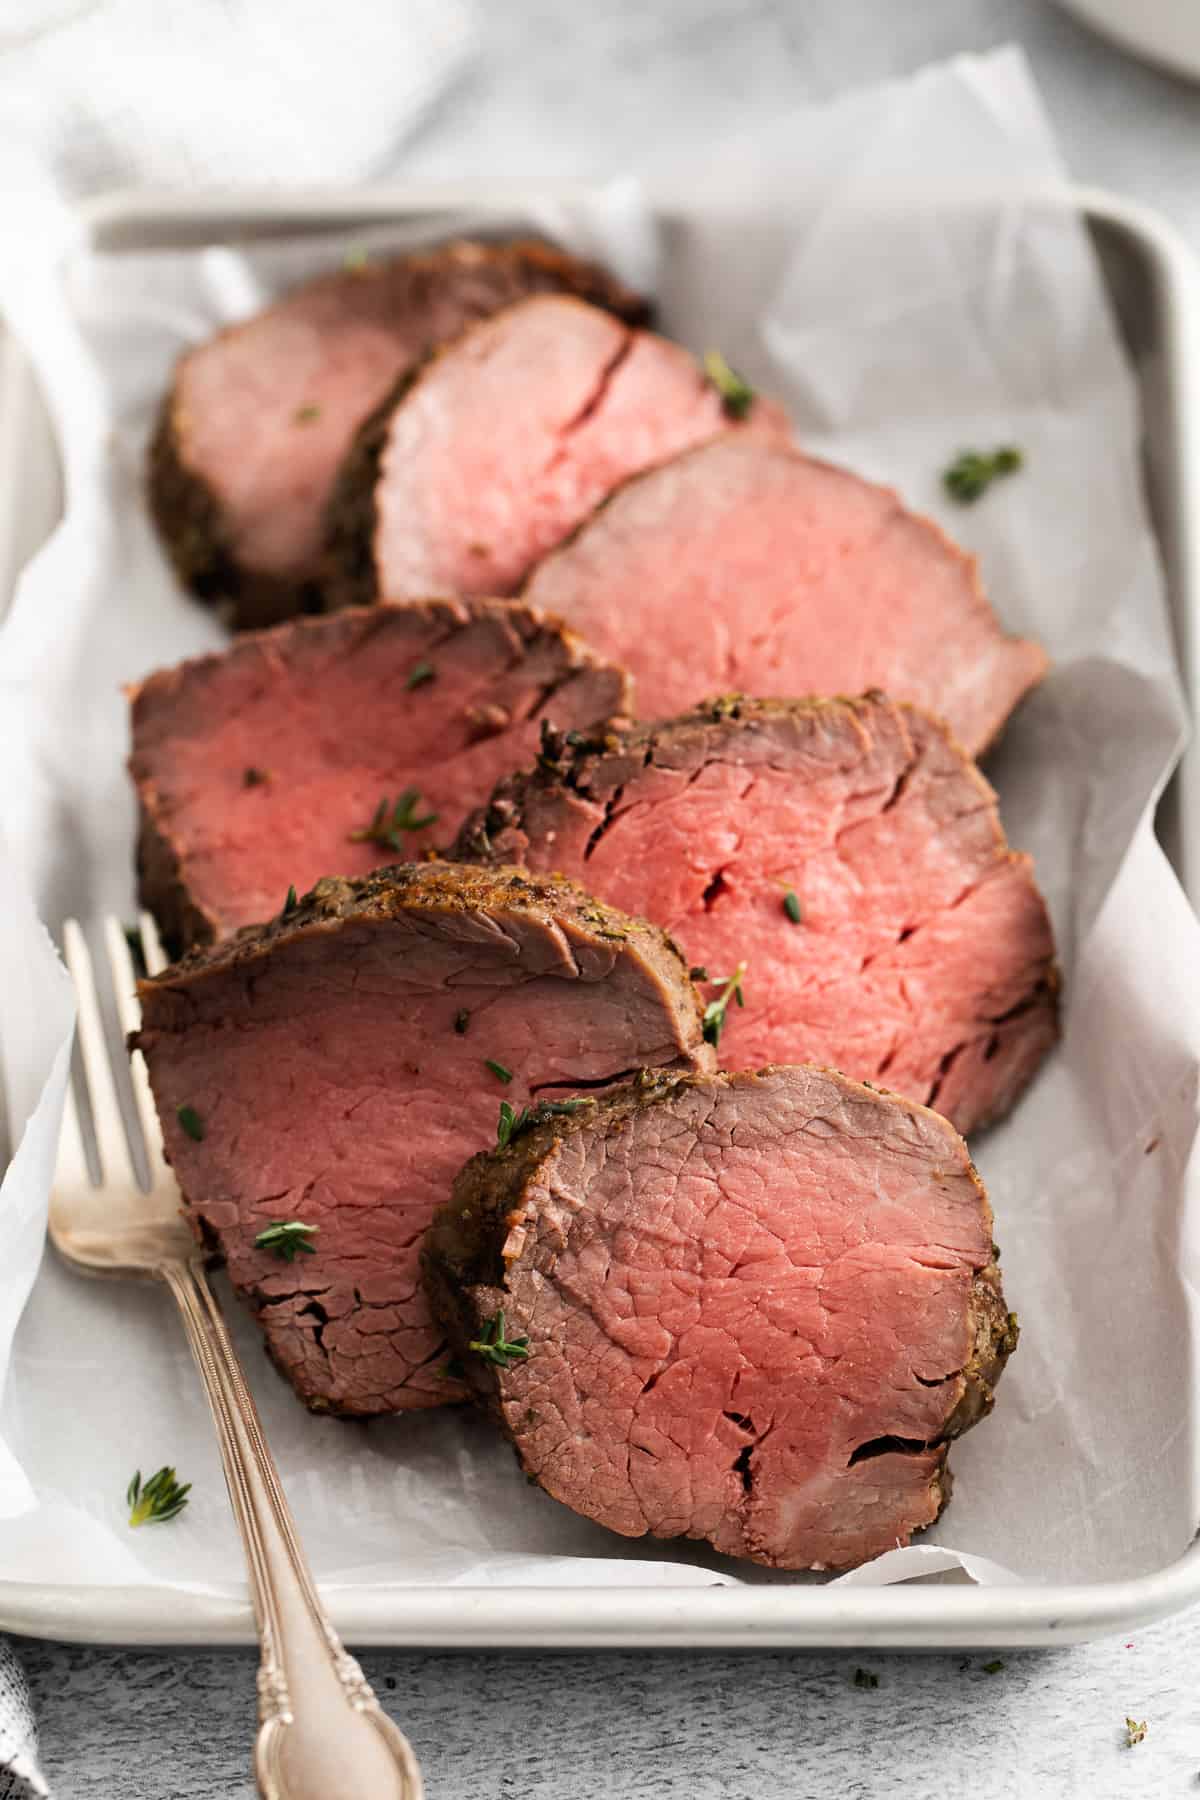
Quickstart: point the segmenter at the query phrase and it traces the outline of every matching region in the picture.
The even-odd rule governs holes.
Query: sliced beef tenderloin
[[[149,498],[162,536],[182,580],[207,599],[227,604],[238,626],[260,626],[313,607],[324,516],[336,471],[359,425],[412,363],[472,322],[534,292],[567,292],[639,323],[646,317],[645,303],[601,269],[534,240],[488,243],[461,240],[399,258],[359,264],[308,282],[258,314],[191,350],[180,359],[161,412],[149,460]]]
[[[546,295],[525,301],[468,330],[412,375],[364,426],[338,481],[331,508],[327,596],[331,605],[428,593],[512,594],[536,560],[560,543],[625,477],[725,431],[740,437],[787,438],[787,417],[769,401],[755,399],[740,425],[729,418],[722,396],[687,350],[574,299]]]
[[[822,1069],[787,1066],[739,1075],[647,1076],[567,1117],[556,1117],[467,1164],[425,1241],[426,1285],[469,1382],[505,1428],[528,1475],[570,1508],[626,1536],[704,1538],[724,1553],[783,1568],[845,1569],[893,1547],[936,1518],[948,1495],[947,1443],[991,1409],[993,1388],[1017,1334],[1001,1293],[988,1201],[962,1141],[942,1117]]]
[[[405,606],[383,606],[297,621],[236,640],[229,649],[153,675],[132,691],[132,771],[141,805],[140,890],[174,952],[274,914],[290,885],[302,892],[323,875],[355,875],[450,840],[467,810],[484,798],[501,772],[534,752],[541,720],[581,726],[624,709],[628,689],[622,672],[596,658],[572,634],[517,603],[432,601]]]
[[[467,1155],[495,1139],[501,1101],[519,1112],[639,1067],[702,1068],[710,1059],[686,965],[660,931],[602,906],[569,882],[427,864],[381,870],[356,883],[326,880],[275,921],[186,960],[140,986],[143,1026],[135,1041],[144,1052],[170,1158],[198,1236],[224,1255],[234,1286],[257,1314],[272,1356],[309,1406],[359,1415],[433,1406],[464,1396],[460,1384],[438,1372],[445,1352],[419,1284],[419,1238]],[[271,1225],[293,1221],[313,1229],[291,1262],[255,1241]]]
[[[574,875],[609,902],[659,921],[711,979],[710,997],[743,962],[742,1006],[728,1005],[719,1047],[725,1065],[750,1068],[769,1061],[826,1063],[940,1110],[965,1132],[1009,1108],[1056,1037],[1057,983],[1052,928],[1028,858],[1008,850],[991,788],[942,727],[918,711],[871,693],[858,700],[766,701],[726,698],[671,721],[601,734],[548,734],[537,769],[501,782],[489,807],[468,824],[455,851],[461,859],[512,861]]]
[[[643,711],[662,716],[692,705],[704,694],[738,689],[762,695],[856,693],[877,687],[946,719],[965,747],[976,755],[996,736],[1016,702],[1043,675],[1047,660],[1039,644],[1004,636],[980,584],[976,565],[930,521],[907,511],[893,492],[783,446],[726,436],[625,484],[568,544],[543,562],[525,587],[525,597],[563,617],[599,649],[628,663]]]

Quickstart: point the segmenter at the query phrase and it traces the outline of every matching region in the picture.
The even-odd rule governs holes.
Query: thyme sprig
[[[709,349],[703,356],[703,368],[708,379],[720,396],[723,410],[727,417],[741,421],[749,414],[757,397],[754,389],[734,370],[720,351],[716,349]]]
[[[468,1349],[502,1369],[508,1368],[514,1361],[529,1358],[528,1336],[506,1339],[504,1313],[500,1309],[481,1329],[481,1338],[469,1342]]]
[[[961,504],[971,504],[979,499],[997,477],[1008,475],[1022,468],[1023,454],[1017,447],[1004,446],[992,452],[962,451],[943,473],[943,484],[949,495]]]
[[[191,1483],[179,1485],[174,1468],[163,1466],[143,1484],[139,1470],[135,1473],[126,1490],[126,1503],[129,1508],[129,1526],[136,1529],[147,1522],[166,1522],[176,1517],[187,1506]]]
[[[1128,1715],[1125,1719],[1126,1747],[1132,1748],[1144,1741],[1148,1729],[1146,1721],[1137,1721]]]
[[[283,1260],[293,1262],[297,1253],[315,1254],[315,1246],[310,1240],[320,1227],[295,1220],[273,1222],[257,1234],[254,1240],[255,1247],[270,1251]]]
[[[352,842],[374,842],[401,852],[404,848],[401,834],[421,831],[437,822],[439,815],[435,811],[419,816],[420,794],[416,788],[410,787],[400,792],[393,805],[386,796],[379,803],[369,825],[349,833],[347,838]]]
[[[733,974],[723,982],[721,994],[706,1006],[703,1016],[703,1038],[716,1048],[719,1042],[727,1021],[727,1012],[731,1000],[735,1000],[739,1007],[744,1006],[743,983],[747,966],[745,962],[739,962]]]

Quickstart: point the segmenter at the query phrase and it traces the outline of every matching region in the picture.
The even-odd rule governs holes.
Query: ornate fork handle
[[[258,1679],[260,1727],[255,1750],[256,1781],[262,1800],[423,1800],[422,1780],[408,1741],[381,1709],[356,1660],[346,1652],[321,1606],[249,1389],[199,1260],[165,1262],[158,1271],[176,1297],[217,1427],[225,1476],[244,1545],[262,1652]]]

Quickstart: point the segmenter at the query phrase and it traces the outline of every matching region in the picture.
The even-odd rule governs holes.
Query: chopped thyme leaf
[[[206,1129],[204,1123],[196,1111],[192,1106],[185,1104],[177,1107],[177,1118],[182,1129],[193,1141],[201,1142],[205,1139]]]
[[[988,1675],[994,1675],[1004,1670],[1006,1665],[1003,1659],[996,1658],[982,1665],[983,1672]]]
[[[443,1379],[460,1381],[465,1379],[467,1372],[464,1366],[458,1358],[452,1355],[446,1362],[438,1368],[437,1373]]]
[[[308,1240],[318,1231],[319,1227],[294,1220],[273,1222],[257,1234],[254,1240],[255,1247],[273,1252],[278,1257],[289,1262],[293,1262],[298,1251],[315,1255],[315,1246]]]
[[[978,500],[997,477],[1011,474],[1022,467],[1023,459],[1021,451],[1014,447],[1001,447],[993,452],[963,451],[943,473],[943,485],[950,496],[962,504],[970,504]]]
[[[129,1483],[126,1493],[126,1503],[129,1508],[129,1526],[136,1529],[147,1522],[167,1522],[177,1516],[187,1504],[192,1483],[179,1485],[174,1468],[164,1466],[143,1484],[139,1470]]]
[[[506,1340],[504,1315],[502,1309],[485,1323],[481,1330],[480,1338],[469,1342],[468,1349],[503,1369],[508,1368],[514,1360],[529,1358],[528,1336]]]
[[[513,1073],[499,1062],[492,1059],[484,1059],[484,1066],[500,1080],[507,1085],[513,1080]]]
[[[789,920],[795,925],[800,925],[803,915],[800,901],[793,889],[787,888],[783,898],[783,908]]]
[[[400,833],[421,831],[437,822],[439,815],[433,812],[418,816],[417,808],[421,800],[418,789],[410,787],[400,792],[389,814],[389,799],[385,796],[379,803],[369,825],[348,834],[348,842],[372,842],[391,848],[399,853],[405,850]]]
[[[720,396],[723,410],[727,417],[737,420],[747,417],[757,398],[755,391],[731,366],[719,350],[711,349],[704,353],[703,366],[705,374]]]
[[[243,771],[242,784],[246,789],[268,784],[271,780],[270,771],[253,766],[249,766]]]
[[[298,898],[294,884],[289,886],[282,910],[282,916],[286,917],[298,908]]]
[[[875,1690],[879,1685],[879,1678],[877,1674],[861,1667],[856,1667],[853,1678],[855,1688]]]
[[[746,971],[746,963],[740,962],[732,975],[722,985],[722,991],[718,998],[707,1005],[703,1015],[703,1038],[715,1047],[719,1045],[720,1038],[725,1026],[728,1007],[731,999],[736,999],[738,1006],[744,1006],[743,982]]]
[[[1131,1748],[1141,1743],[1146,1737],[1148,1728],[1146,1721],[1137,1721],[1127,1715],[1125,1720],[1126,1746]]]
[[[410,673],[405,683],[405,691],[412,691],[422,685],[434,681],[436,672],[433,665],[427,662],[419,662]]]
[[[297,409],[293,416],[293,422],[298,425],[303,425],[312,423],[319,419],[321,411],[320,407],[314,404],[308,404]]]
[[[505,1148],[509,1143],[518,1122],[518,1116],[509,1102],[501,1101],[497,1131],[497,1148]],[[524,1118],[524,1110],[519,1117]]]
[[[689,977],[693,982],[707,983],[709,979],[708,971],[706,967],[698,965],[689,968]]]
[[[455,1015],[453,1027],[456,1034],[465,1035],[467,1031],[470,1017],[468,1010],[464,1008],[457,1011]]]

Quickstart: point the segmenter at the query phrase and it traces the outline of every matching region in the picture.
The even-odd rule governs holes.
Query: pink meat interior
[[[815,1062],[873,1081],[942,1111],[963,1130],[1006,1108],[1055,1038],[1054,1011],[1044,985],[1054,950],[1050,924],[1026,859],[1004,851],[991,792],[937,727],[880,699],[798,713],[794,724],[765,721],[757,738],[731,728],[725,741],[715,726],[700,753],[693,733],[673,762],[671,727],[649,766],[615,770],[616,791],[533,803],[528,821],[531,866],[569,872],[611,903],[661,923],[711,979],[705,995],[745,962],[744,1007],[729,1004],[719,1050],[724,1066],[749,1069],[769,1062]],[[790,893],[800,916],[796,923],[785,908]]]
[[[990,1213],[968,1171],[966,1153],[943,1122],[886,1101],[816,1069],[780,1069],[745,1085],[687,1087],[664,1105],[646,1108],[601,1143],[575,1138],[553,1157],[533,1198],[540,1223],[516,1226],[509,1286],[532,1339],[529,1360],[503,1376],[504,1406],[526,1462],[553,1494],[616,1531],[706,1537],[721,1550],[791,1567],[846,1566],[893,1547],[937,1513],[938,1436],[962,1389],[960,1372],[973,1348],[968,1301],[975,1274],[990,1258]],[[521,1255],[535,1232],[545,1251]]]
[[[542,717],[582,726],[621,706],[622,677],[564,646],[556,629],[530,623],[527,613],[499,605],[483,609],[377,608],[299,622],[236,644],[229,651],[150,678],[135,698],[133,770],[159,829],[174,842],[192,901],[216,922],[217,936],[278,913],[290,886],[303,893],[324,875],[355,876],[449,840],[466,810],[485,796],[502,770],[534,759]],[[410,824],[435,814],[430,824],[397,832],[397,843],[355,841],[354,834],[370,827],[382,802],[391,821],[399,794],[416,790],[406,817]]]
[[[932,524],[904,510],[890,491],[783,448],[725,437],[627,485],[573,541],[534,572],[525,596],[563,618],[604,653],[620,657],[633,672],[643,714],[667,717],[711,694],[736,691],[763,696],[854,693],[877,687],[945,718],[966,748],[976,753],[994,736],[1017,701],[1045,670],[1040,646],[1004,636],[978,584],[975,565]]]
[[[584,943],[568,926],[522,945],[522,923],[481,916],[445,930],[436,918],[311,931],[251,966],[187,984],[174,1030],[150,1030],[147,1055],[167,1149],[193,1214],[220,1245],[234,1285],[252,1298],[274,1355],[304,1397],[325,1407],[360,1413],[435,1406],[463,1396],[437,1369],[445,1354],[419,1283],[419,1240],[466,1156],[495,1142],[501,1100],[518,1111],[540,1092],[606,1080],[635,1066],[676,1060],[675,1022],[660,988],[637,962],[609,944]],[[315,1225],[314,1253],[283,1261],[253,1241],[270,1223],[294,1219]],[[191,1109],[203,1134],[198,1141],[179,1121],[179,1107]]]
[[[659,337],[630,329],[608,314],[571,299],[549,296],[527,300],[475,328],[434,361],[395,411],[381,462],[376,497],[375,559],[379,591],[392,597],[444,591],[468,595],[512,593],[535,561],[556,545],[624,478],[731,427],[720,396],[689,352]],[[769,402],[757,401],[739,433],[786,438],[787,419]]]

